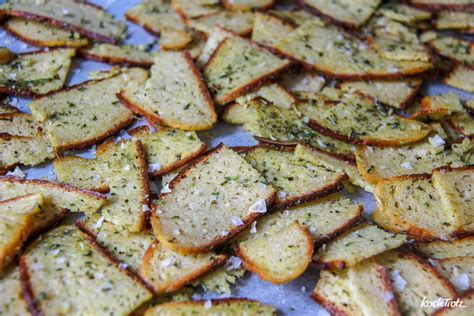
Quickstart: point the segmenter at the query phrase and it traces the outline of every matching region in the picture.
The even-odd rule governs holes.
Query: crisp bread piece
[[[421,87],[423,81],[420,79],[401,79],[403,80],[389,81],[383,81],[379,80],[371,81],[350,81],[341,83],[339,86],[341,90],[349,92],[358,92],[373,98],[381,103],[400,109],[405,109],[413,100]]]
[[[274,233],[269,232],[263,236],[251,239],[240,243],[236,251],[239,257],[242,258],[244,264],[247,269],[257,274],[261,278],[272,283],[277,284],[287,283],[299,277],[307,268],[311,261],[314,248],[314,242],[310,232],[297,222],[296,222]]]
[[[160,49],[167,50],[181,50],[188,46],[193,40],[193,36],[192,33],[184,29],[165,28],[161,31],[160,36],[159,43]],[[152,63],[153,65],[153,60]]]
[[[211,314],[222,315],[250,315],[273,316],[277,314],[276,309],[268,305],[265,305],[259,302],[251,300],[238,298],[228,298],[230,299],[225,299],[202,301],[176,302],[172,302],[158,305],[149,309],[145,312],[144,316],[169,316],[181,314],[184,315],[202,315],[202,316]]]
[[[350,28],[357,28],[365,24],[376,10],[382,1],[378,0],[366,1],[368,0],[358,0],[354,1],[348,0],[329,1],[319,0],[303,0],[302,3],[308,7],[313,12],[324,17],[326,17],[337,23]]]
[[[86,58],[107,63],[129,66],[148,67],[153,64],[153,54],[134,45],[123,45],[101,44],[95,44],[90,47],[81,49],[80,54]]]
[[[388,60],[399,61],[408,61],[431,62],[432,57],[429,51],[426,46],[420,43],[416,42],[409,42],[396,38],[377,37],[373,37],[375,38],[370,38],[369,43],[372,48],[383,58]]]
[[[241,153],[245,160],[261,173],[265,178],[278,192],[273,207],[279,209],[287,208],[291,206],[308,202],[340,190],[343,188],[342,183],[347,179],[347,175],[343,172],[337,170],[323,160],[317,160],[317,157],[310,160],[306,160],[298,156],[290,149],[257,146],[243,149]]]
[[[220,105],[231,102],[249,90],[261,84],[271,77],[279,73],[290,65],[290,60],[280,58],[253,42],[236,36],[226,38],[218,47],[204,68],[203,73],[204,78],[217,104]]]
[[[202,50],[196,61],[196,64],[199,69],[202,69],[207,63],[211,57],[214,52],[218,47],[224,40],[225,38],[230,37],[235,35],[235,34],[223,28],[216,26],[212,30],[208,35],[208,37]]]
[[[253,24],[252,35],[252,40],[263,45],[270,47],[276,46],[287,34],[295,29],[295,25],[281,18],[271,14],[263,12],[257,12],[255,15],[255,19]]]
[[[57,49],[49,51],[42,51],[18,55],[15,59],[8,63],[0,65],[0,92],[28,96],[43,95],[61,89],[66,81],[70,66],[71,66],[72,58],[75,54],[75,49]]]
[[[453,37],[447,36],[445,37],[440,37],[430,41],[429,46],[433,48],[436,53],[444,57],[463,63],[470,64],[470,65],[474,64],[474,49],[472,49],[473,42],[468,41]]]
[[[467,291],[471,288],[474,283],[474,257],[463,257],[440,259],[435,261],[431,261],[439,273],[454,286],[458,293],[462,293]]]
[[[305,22],[309,20],[318,21],[318,19],[321,23],[321,25],[324,25],[324,22],[322,20],[310,13],[306,10],[304,10],[296,8],[293,8],[289,10],[281,10],[277,9],[269,10],[268,12],[289,22],[295,24],[293,25],[299,26],[303,24]]]
[[[424,21],[429,20],[432,16],[431,12],[415,8],[411,6],[401,3],[390,3],[381,7],[379,11],[381,14],[387,18],[410,25],[413,25],[420,22]]]
[[[434,23],[436,29],[441,30],[454,30],[463,32],[470,33],[474,32],[474,13],[465,12],[447,11],[443,11],[438,13],[436,19]]]
[[[273,0],[223,0],[223,7],[229,10],[244,11],[248,11],[253,9],[257,9],[264,10],[269,8],[272,7],[275,1]]]
[[[474,120],[473,116],[467,113],[460,113],[450,117],[445,120],[446,124],[457,134],[465,137],[474,138]]]
[[[50,143],[41,136],[35,137],[11,136],[0,136],[0,175],[5,173],[5,172],[14,168],[19,165],[30,166],[35,166],[55,157],[53,148]]]
[[[474,10],[474,5],[471,0],[410,0],[410,2],[413,6],[418,7],[424,9],[435,11],[444,10]]]
[[[245,12],[237,11],[233,12],[229,11],[220,11],[215,13],[214,13],[187,20],[186,22],[188,26],[193,28],[208,35],[211,33],[214,27],[218,26],[237,34],[243,36],[249,35],[252,31],[254,19],[255,15],[251,12]]]
[[[134,121],[133,113],[120,103],[116,95],[123,88],[130,84],[140,84],[145,82],[147,75],[146,71],[136,68],[132,68],[112,77],[103,80],[87,82],[57,93],[35,100],[28,105],[35,119],[43,123],[45,127],[45,134],[57,152],[69,149],[83,148],[96,143],[112,135]]]
[[[457,296],[455,291],[451,284],[441,277],[437,271],[431,266],[423,261],[414,254],[395,251],[389,251],[376,257],[377,262],[388,269],[398,305],[402,315],[429,315],[437,308],[426,304],[421,304],[424,298],[429,301],[436,301],[440,296],[444,299],[452,299]]]
[[[256,219],[264,214],[271,205],[275,197],[276,192],[273,188],[265,184],[266,180],[240,156],[232,150],[221,145],[184,168],[180,173],[169,185],[170,193],[162,194],[152,214],[151,222],[156,236],[164,246],[182,253],[194,253],[206,251],[225,242],[244,229]],[[212,217],[212,226],[207,224]],[[189,216],[191,211],[195,216]]]
[[[0,13],[6,15],[21,17],[50,24],[54,26],[78,33],[86,37],[99,41],[113,43],[124,37],[126,33],[126,29],[125,25],[117,21],[109,14],[101,8],[87,3],[77,2],[73,2],[66,0],[54,0],[43,3],[39,3],[34,0],[20,0],[5,3],[0,6]]]
[[[427,125],[417,121],[408,119],[389,113],[378,107],[369,99],[364,97],[359,97],[355,95],[344,96],[339,103],[335,104],[329,101],[316,102],[307,102],[299,108],[302,113],[309,118],[309,125],[321,133],[347,142],[384,147],[400,146],[416,142],[425,138],[430,133],[431,128]]]
[[[279,82],[281,85],[291,93],[300,99],[313,99],[318,97],[317,95],[322,89],[326,82],[324,78],[316,73],[307,71],[301,71],[299,72],[287,72],[280,77]]]
[[[143,261],[140,267],[140,275],[153,287],[155,294],[160,294],[178,291],[179,289],[205,275],[225,263],[227,257],[223,255],[218,255],[211,252],[184,255],[171,251],[158,242],[153,242],[143,256]]]
[[[388,60],[381,57],[363,42],[349,34],[337,28],[329,26],[321,26],[321,23],[317,21],[308,21],[293,31],[275,47],[279,52],[287,56],[300,62],[308,68],[319,71],[331,77],[342,79],[357,79],[361,80],[376,79],[393,79],[408,75],[420,74],[432,68],[431,62],[409,61],[398,61]]]
[[[21,257],[20,270],[23,293],[30,311],[34,314],[56,314],[65,313],[89,314],[102,313],[124,315],[132,312],[143,303],[150,299],[152,295],[137,278],[125,269],[88,236],[77,228],[72,226],[62,226],[52,231],[39,240]]]
[[[368,258],[370,258],[385,251],[397,248],[403,245],[406,241],[406,236],[389,233],[381,229],[375,225],[366,224],[362,224],[353,228],[329,243],[324,247],[316,252],[314,258],[317,262],[325,267],[335,269],[343,269],[354,265]]]
[[[172,52],[160,52],[155,59],[155,62],[151,70],[151,77],[144,83],[122,90],[119,97],[124,104],[135,112],[143,115],[153,122],[187,130],[202,130],[209,129],[217,122],[217,117],[211,97],[200,75],[188,53]]]
[[[474,68],[460,64],[456,64],[447,76],[443,80],[444,83],[450,86],[463,90],[467,92],[474,93]]]
[[[417,243],[416,248],[419,252],[434,259],[443,259],[461,257],[470,257],[474,256],[474,237],[467,237],[451,241],[436,241],[428,243]]]
[[[175,11],[184,19],[189,19],[211,14],[218,12],[221,10],[220,6],[215,4],[205,4],[198,0],[172,0],[172,6]]]
[[[5,136],[12,136],[35,137],[41,134],[41,125],[35,121],[32,115],[24,113],[13,113],[9,114],[0,114],[0,135]]]
[[[412,112],[411,117],[420,120],[426,120],[439,121],[454,115],[461,114],[461,116],[465,112],[460,100],[459,96],[455,93],[451,92],[452,93],[438,95],[426,96],[422,99],[419,107],[417,103],[410,109]]]
[[[459,304],[453,307],[446,306],[439,309],[435,311],[432,315],[435,316],[468,316],[472,315],[472,312],[474,308],[474,290],[470,290],[463,295],[459,297],[459,300],[462,301],[462,305],[465,306],[464,308],[459,306]]]
[[[247,94],[243,96],[236,99],[237,103],[245,104],[249,102],[253,99],[258,97],[263,99],[267,102],[284,109],[293,109],[297,105],[298,101],[296,97],[287,90],[281,85],[277,83],[267,83],[262,86],[253,92]]]
[[[2,294],[0,297],[0,315],[21,316],[28,315],[29,313],[26,302],[22,299],[22,290],[21,286],[19,268],[11,265],[7,270],[4,275],[0,281],[0,291]]]
[[[80,47],[87,46],[89,42],[86,38],[81,37],[78,33],[57,28],[53,26],[32,20],[13,17],[3,24],[3,28],[8,32],[18,38],[22,41],[35,46],[56,47]]]

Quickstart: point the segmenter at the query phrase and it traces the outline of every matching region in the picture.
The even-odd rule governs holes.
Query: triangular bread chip
[[[474,64],[474,49],[472,49],[474,44],[472,42],[454,37],[447,36],[443,37],[437,38],[429,42],[429,46],[439,55],[462,63],[470,64],[470,65]]]
[[[202,69],[207,63],[211,57],[214,52],[218,47],[224,40],[225,38],[230,37],[235,35],[235,34],[223,28],[216,26],[212,30],[208,35],[207,39],[201,53],[196,60],[196,64],[199,69]]]
[[[49,142],[42,137],[4,136],[0,136],[0,174],[4,174],[5,172],[14,168],[18,165],[33,166],[37,165],[55,157],[53,148]]]
[[[432,16],[431,12],[415,8],[411,6],[401,3],[389,3],[382,6],[379,11],[382,15],[389,19],[408,24],[409,25],[413,25],[419,22],[429,20]]]
[[[223,5],[227,10],[246,11],[254,9],[259,9],[264,10],[269,8],[273,5],[275,1],[273,0],[223,0]]]
[[[88,59],[95,60],[100,62],[123,65],[126,66],[149,67],[153,64],[153,54],[134,45],[123,45],[101,44],[95,44],[90,47],[84,48],[79,51],[82,56]]]
[[[474,256],[469,257],[463,257],[440,259],[433,262],[433,264],[440,274],[454,286],[458,293],[462,293],[467,291],[471,288],[474,283]]]
[[[461,308],[458,303],[455,307],[449,307],[449,306],[441,308],[435,311],[432,315],[435,316],[470,316],[474,307],[474,291],[470,290],[465,294],[458,298],[463,303]]]
[[[279,73],[290,65],[290,61],[285,59],[280,58],[253,42],[237,36],[233,36],[225,39],[214,52],[212,56],[204,68],[203,75],[216,103],[220,105],[231,102],[249,90],[261,84],[271,77]]]
[[[71,226],[62,226],[45,235],[43,239],[39,240],[21,257],[20,270],[24,296],[32,313],[59,314],[64,313],[65,309],[68,313],[87,314],[105,313],[118,314],[128,314],[132,312],[143,303],[152,297],[151,293],[145,288],[143,284],[126,269],[120,268],[118,262],[114,260],[88,236],[75,227]]]
[[[207,4],[203,3],[199,0],[172,0],[172,6],[175,11],[184,19],[189,19],[211,14],[215,13],[221,10],[219,5],[213,4]]]
[[[410,61],[431,62],[432,57],[429,51],[426,46],[421,43],[415,42],[410,42],[402,39],[398,39],[387,37],[376,37],[378,36],[369,39],[369,43],[370,47],[374,49],[381,57],[388,60],[399,61]]]
[[[274,203],[273,207],[279,209],[287,208],[298,204],[302,204],[340,190],[342,189],[342,183],[347,179],[347,175],[343,172],[336,170],[329,164],[322,160],[315,158],[310,161],[295,155],[291,149],[279,148],[274,148],[266,146],[255,146],[257,147],[244,148],[240,151],[245,160],[261,173],[272,186],[276,188],[277,192],[277,197]]]
[[[474,237],[467,237],[459,239],[452,241],[436,241],[428,243],[416,243],[416,249],[423,254],[434,259],[442,259],[460,257],[469,257],[474,256]]]
[[[35,100],[29,104],[33,116],[45,125],[45,134],[52,144],[57,152],[69,149],[83,148],[99,142],[128,125],[134,120],[132,112],[121,104],[116,95],[123,88],[132,82],[136,84],[144,83],[147,75],[146,71],[136,68],[132,68],[112,77],[103,80],[87,82],[57,93]]]
[[[41,124],[35,121],[32,115],[24,113],[10,113],[8,114],[0,114],[0,135],[20,136],[27,137],[34,137],[40,134]]]
[[[357,79],[361,80],[374,79],[392,79],[401,77],[407,75],[412,75],[422,73],[432,68],[432,64],[428,62],[408,61],[393,61],[382,58],[377,53],[373,51],[363,42],[349,34],[334,27],[326,26],[322,26],[319,21],[308,21],[286,36],[276,47],[279,52],[287,56],[300,62],[310,69],[317,70],[329,76],[341,79]]]
[[[385,251],[400,247],[406,242],[406,236],[389,233],[379,228],[375,225],[366,224],[362,224],[353,228],[329,243],[316,252],[314,258],[317,262],[325,267],[335,269],[343,269],[354,265],[364,260],[372,257]]]
[[[3,28],[8,32],[18,38],[22,41],[34,46],[57,47],[82,47],[88,45],[88,40],[71,31],[64,30],[53,26],[32,20],[13,17],[3,24]]]
[[[465,137],[474,138],[474,118],[471,114],[465,113],[459,113],[461,114],[454,115],[446,119],[446,122],[448,126],[458,134]]]
[[[467,92],[474,93],[474,71],[472,67],[467,66],[460,64],[456,64],[448,75],[448,76],[443,79],[443,82],[448,85],[465,91]]]
[[[160,49],[165,50],[181,50],[185,48],[193,41],[193,37],[192,33],[184,29],[165,28],[161,31],[160,36],[159,43]],[[153,64],[153,61],[150,63]]]
[[[252,35],[251,39],[256,42],[265,46],[272,47],[279,43],[287,34],[295,29],[295,25],[277,16],[273,15],[269,13],[261,12],[256,12],[252,31]]]
[[[124,24],[115,20],[112,15],[109,14],[101,8],[91,4],[66,0],[56,0],[38,3],[36,0],[23,0],[5,3],[0,6],[0,13],[3,14],[26,18],[50,24],[54,26],[76,32],[86,37],[99,41],[113,43],[124,37],[126,32],[126,28]]]
[[[143,261],[140,267],[140,274],[153,288],[155,293],[160,294],[176,291],[218,267],[224,264],[227,258],[223,255],[219,255],[209,252],[198,254],[193,254],[185,255],[174,252],[166,248],[158,242],[154,242],[148,249],[143,257]]]
[[[135,112],[143,115],[153,122],[187,130],[202,130],[209,129],[216,123],[217,117],[211,97],[200,75],[188,53],[172,52],[161,52],[155,58],[155,62],[151,70],[151,76],[146,83],[123,89],[119,96],[124,104]]]
[[[18,267],[13,267],[11,266],[5,274],[0,281],[0,291],[2,294],[0,297],[0,315],[8,315],[17,316],[28,315],[29,313],[26,303],[22,297],[22,291],[20,279],[20,275]]]
[[[436,30],[455,30],[460,32],[472,34],[474,31],[474,14],[467,12],[444,11],[437,13],[436,20],[434,23]]]
[[[180,173],[169,185],[170,193],[162,194],[152,214],[151,222],[156,236],[164,246],[182,253],[194,253],[206,251],[225,242],[244,229],[256,219],[264,214],[271,205],[275,197],[275,190],[267,184],[264,178],[241,157],[232,150],[221,145],[187,166]],[[208,224],[212,217],[212,225]],[[191,211],[195,216],[189,216]]]
[[[64,86],[72,62],[72,58],[75,54],[75,49],[57,49],[49,51],[42,51],[22,54],[17,56],[11,62],[4,64],[0,64],[0,92],[4,93],[28,96],[43,95],[60,89]]]
[[[251,12],[244,12],[238,11],[234,12],[226,11],[220,11],[215,13],[187,20],[186,22],[188,26],[193,28],[208,35],[211,33],[214,27],[218,26],[239,35],[244,36],[249,35],[252,31],[253,24],[254,18],[254,14]]]

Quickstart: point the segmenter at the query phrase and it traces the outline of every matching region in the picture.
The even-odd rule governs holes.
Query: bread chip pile
[[[231,297],[247,270],[265,282],[282,286],[316,270],[318,275],[310,299],[332,315],[474,315],[474,100],[474,21],[474,3],[469,0],[378,1],[166,0],[107,3],[113,9],[123,9],[118,17],[87,1],[52,0],[8,0],[0,5],[1,27],[17,40],[43,49],[17,54],[9,42],[0,37],[0,54],[0,124],[0,315],[277,315],[277,309],[253,298]],[[114,66],[107,70],[88,73],[90,80],[72,85],[67,75],[81,71],[81,58]],[[126,20],[157,38],[152,44],[129,41]],[[454,87],[451,92],[430,91],[433,82]],[[32,99],[25,107],[12,106],[16,96]],[[375,210],[357,203],[375,197]],[[47,178],[37,178],[43,168],[53,167]]]

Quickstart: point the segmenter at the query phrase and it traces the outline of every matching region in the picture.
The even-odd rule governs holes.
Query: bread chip
[[[118,64],[127,66],[150,67],[153,63],[153,55],[149,52],[134,45],[123,45],[101,44],[95,44],[88,48],[85,48],[80,50],[81,55],[88,59],[94,60],[107,63]]]
[[[225,38],[230,37],[235,35],[231,32],[225,29],[218,26],[213,28],[211,32],[209,33],[205,44],[199,57],[197,59],[196,64],[201,70],[205,66],[211,57],[214,52],[218,47],[224,40]]]
[[[448,118],[446,120],[447,125],[458,134],[465,137],[474,138],[474,120],[472,116],[470,114],[466,113],[462,113],[455,115]]]
[[[182,29],[165,28],[161,31],[160,35],[159,44],[161,49],[166,50],[179,50],[183,49],[190,44],[193,40],[193,36],[189,31]],[[151,64],[153,64],[153,60],[151,60]]]
[[[246,268],[259,275],[262,279],[275,284],[281,284],[290,282],[300,276],[310,264],[314,248],[314,241],[309,231],[297,222],[279,231],[266,234],[260,238],[256,238],[240,243],[236,251],[238,255],[243,261]]]
[[[415,119],[424,120],[428,120],[426,119],[437,121],[451,116],[455,114],[464,114],[465,111],[461,103],[459,96],[455,93],[451,92],[452,93],[436,95],[428,96],[423,97],[419,109],[417,104],[412,107],[411,111],[415,113],[410,117]]]
[[[7,135],[13,136],[34,137],[40,134],[41,125],[36,122],[32,116],[33,115],[22,113],[12,113],[10,114],[0,114],[0,135],[4,136]]]
[[[344,172],[338,171],[323,160],[319,160],[315,157],[309,161],[296,155],[290,150],[286,150],[283,148],[274,148],[258,146],[244,149],[242,155],[246,161],[262,174],[265,178],[278,192],[273,208],[281,209],[304,203],[329,194],[342,189],[342,183],[347,180],[347,176]]]
[[[20,280],[20,276],[18,267],[11,267],[6,273],[3,277],[0,282],[0,291],[2,294],[0,297],[0,315],[22,316],[30,314],[26,304],[22,297],[22,290]]]
[[[78,189],[70,186],[42,180],[28,180],[10,177],[0,177],[0,201],[9,199],[34,193],[42,193],[46,201],[59,208],[67,209],[73,212],[83,212],[91,214],[98,210],[104,203],[106,199],[104,195],[94,192]]]
[[[462,305],[466,307],[463,308],[458,305],[456,305],[453,307],[446,306],[435,311],[432,315],[435,316],[470,316],[472,313],[472,309],[474,305],[474,292],[472,289],[465,294],[458,298],[462,303]]]
[[[234,12],[226,11],[220,11],[215,13],[198,17],[186,21],[187,25],[207,35],[212,33],[214,27],[218,26],[223,28],[234,33],[244,36],[249,35],[252,31],[253,24],[254,20],[254,14],[251,12],[244,12],[238,11]]]
[[[205,67],[203,71],[203,75],[210,90],[217,104],[221,105],[232,101],[254,87],[259,85],[286,68],[290,65],[290,61],[277,57],[270,52],[254,43],[239,37],[235,36],[226,38],[218,47]]]
[[[18,165],[35,166],[49,160],[54,158],[53,147],[42,137],[33,137],[11,136],[0,136],[0,174],[2,174],[9,170],[14,168]]]
[[[73,156],[59,158],[54,160],[53,165],[54,171],[58,180],[63,183],[68,184],[81,189],[90,190],[105,193],[109,192],[109,187],[102,174],[101,168],[96,160],[87,159]]]
[[[304,64],[307,68],[319,71],[331,77],[342,79],[357,79],[361,80],[374,79],[392,79],[401,77],[405,75],[412,75],[422,73],[433,67],[430,62],[409,61],[396,61],[384,59],[371,49],[363,42],[349,34],[334,27],[326,26],[321,26],[321,23],[317,21],[308,21],[296,29],[283,39],[275,48],[283,54]]]
[[[245,104],[249,102],[253,99],[259,97],[272,104],[281,108],[288,109],[294,108],[297,104],[298,100],[288,91],[284,87],[279,84],[275,83],[269,83],[262,86],[253,92],[247,94],[241,97],[236,100],[238,103]]]
[[[18,113],[19,111],[18,109],[10,105],[6,104],[4,104],[0,103],[0,114]]]
[[[49,96],[34,100],[29,106],[35,119],[43,123],[45,127],[45,133],[57,152],[69,149],[74,149],[86,147],[96,143],[115,133],[133,121],[133,113],[121,104],[115,95],[131,81],[138,84],[146,81],[147,72],[141,69],[133,68],[118,75],[103,80],[87,82]]]
[[[183,255],[169,250],[159,243],[155,242],[149,247],[144,256],[140,269],[140,274],[153,288],[155,293],[159,294],[177,291],[181,288],[213,270],[217,267],[224,264],[227,258],[223,255],[218,255],[210,252],[198,254]]]
[[[248,226],[254,220],[264,214],[274,200],[275,192],[273,188],[265,184],[265,179],[242,158],[232,150],[221,145],[185,168],[180,173],[169,185],[171,193],[162,194],[151,219],[154,232],[158,239],[164,246],[182,253],[194,253],[206,251],[228,240]],[[212,217],[212,225],[208,225],[208,219]],[[189,217],[190,212],[195,215]]]
[[[308,72],[302,71],[304,72],[287,72],[280,77],[279,83],[286,89],[300,99],[312,99],[317,98],[317,93],[320,92],[326,82],[324,77],[320,76],[316,73]]]
[[[458,257],[456,258],[449,258],[437,260],[433,262],[433,264],[440,274],[454,286],[458,293],[462,293],[470,289],[472,284],[474,283],[474,257]]]
[[[465,91],[467,92],[474,93],[474,69],[471,67],[465,66],[461,64],[456,64],[446,78],[444,78],[443,82],[448,85]]]
[[[212,14],[220,11],[220,7],[216,5],[212,4],[210,5],[201,3],[201,0],[172,0],[172,6],[175,11],[183,18],[188,19],[199,17],[205,15]]]
[[[416,249],[421,253],[434,259],[443,259],[459,257],[469,257],[474,256],[474,237],[467,237],[459,239],[452,241],[436,241],[428,243],[416,243]]]
[[[471,0],[410,0],[410,2],[413,6],[434,11],[443,10],[447,9],[448,10],[470,10],[474,9],[474,5],[473,5]]]
[[[380,13],[387,18],[393,20],[411,25],[424,21],[429,20],[432,16],[431,12],[415,8],[411,6],[405,4],[395,3],[391,3],[386,5],[385,5],[380,9]]]
[[[122,268],[89,237],[73,226],[62,226],[45,235],[43,239],[37,241],[21,258],[20,271],[24,297],[28,303],[30,312],[40,314],[59,314],[64,313],[91,314],[97,313],[128,314],[153,296],[128,270]]]
[[[470,64],[470,65],[474,64],[474,51],[472,42],[471,42],[453,37],[446,36],[435,39],[429,42],[430,47],[434,49],[436,53],[444,57],[463,63]]]
[[[363,144],[383,147],[398,146],[413,143],[425,138],[429,133],[431,129],[429,126],[414,120],[410,120],[396,115],[391,114],[379,107],[367,98],[362,98],[355,95],[349,95],[343,97],[342,101],[335,105],[331,102],[316,102],[312,103],[308,102],[299,108],[303,114],[309,118],[309,125],[321,133],[340,140],[350,142],[357,144]]]
[[[398,39],[387,38],[381,37],[374,37],[369,40],[370,45],[382,58],[395,61],[409,61],[430,62],[432,57],[430,53],[426,47],[422,44],[414,42],[408,42]]]
[[[54,26],[78,33],[86,37],[99,41],[113,43],[124,37],[126,32],[126,28],[124,24],[118,22],[109,14],[101,8],[87,3],[77,2],[72,2],[68,0],[57,0],[38,3],[36,0],[21,0],[12,2],[5,3],[0,6],[0,14],[15,16],[50,24]]]
[[[372,257],[385,251],[397,248],[406,243],[406,236],[389,233],[379,228],[376,225],[362,224],[353,228],[329,243],[315,254],[314,259],[325,267],[333,269],[343,269],[354,265],[364,260]]]
[[[137,85],[123,90],[119,96],[122,102],[132,110],[147,117],[152,122],[186,130],[203,130],[211,128],[216,122],[217,118],[212,100],[204,83],[189,54],[174,52],[162,52],[155,58],[155,62],[151,70],[152,75],[144,85]]]
[[[259,9],[264,10],[269,8],[273,5],[275,1],[273,0],[223,0],[223,5],[225,9],[231,10],[242,11],[246,11],[254,9]]]
[[[147,310],[144,316],[170,316],[179,314],[188,315],[210,315],[208,314],[236,316],[244,314],[249,315],[274,316],[276,315],[276,309],[268,305],[265,305],[258,302],[246,299],[230,298],[231,299],[226,299],[203,301],[175,302],[167,303],[158,305]]]
[[[437,308],[428,304],[421,304],[424,299],[428,301],[436,301],[440,297],[444,299],[452,299],[456,297],[456,293],[452,286],[444,279],[437,272],[433,267],[423,262],[414,254],[395,251],[390,251],[376,257],[377,262],[387,268],[392,282],[397,302],[402,315],[429,315]]]
[[[18,38],[22,41],[35,46],[58,47],[82,47],[88,45],[88,40],[82,37],[77,33],[58,28],[36,21],[13,17],[3,24],[3,28],[8,32]]]
[[[252,34],[252,40],[263,45],[270,47],[276,46],[286,35],[295,29],[295,25],[283,19],[271,14],[263,12],[256,12],[254,20]]]
[[[474,13],[464,12],[447,11],[443,11],[438,13],[436,20],[434,24],[435,24],[436,29],[441,30],[455,30],[463,32],[472,33],[474,30]]]
[[[324,22],[322,20],[305,10],[294,8],[293,9],[287,10],[269,10],[268,12],[289,22],[295,24],[293,25],[299,26],[303,24],[305,22],[309,20],[318,21],[320,21],[321,25],[324,25]]]
[[[383,104],[391,106],[400,109],[405,109],[410,104],[417,94],[423,82],[421,79],[401,79],[403,80],[389,81],[383,81],[379,80],[371,81],[356,81],[344,82],[339,85],[340,89],[347,92],[358,92],[375,99]]]
[[[71,49],[56,49],[56,50],[28,53],[19,55],[9,63],[0,65],[0,92],[27,96],[42,95],[61,89],[65,83],[71,64],[72,58],[75,54],[75,50]]]

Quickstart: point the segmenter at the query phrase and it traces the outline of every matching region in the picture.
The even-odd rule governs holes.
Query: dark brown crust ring
[[[232,237],[243,231],[253,222],[260,217],[264,215],[263,213],[253,213],[242,219],[244,225],[237,226],[228,231],[228,235],[215,238],[214,240],[203,246],[187,248],[180,248],[174,244],[169,242],[166,237],[162,234],[161,225],[156,212],[159,208],[157,204],[152,204],[151,221],[154,233],[158,240],[169,249],[184,254],[189,254],[205,252],[210,250],[232,239]],[[224,147],[224,144],[221,144],[199,157],[195,159],[183,167],[175,178],[169,183],[169,187],[171,190],[175,189],[177,184],[189,174],[196,166],[201,164],[208,160],[210,156]],[[271,195],[266,198],[267,209],[270,209],[276,197],[276,193],[274,190]],[[167,195],[172,193],[160,194],[159,198]]]
[[[148,62],[144,61],[137,61],[130,59],[118,57],[110,56],[103,56],[89,52],[81,48],[78,52],[80,56],[86,59],[105,63],[127,67],[139,67],[148,68],[153,65],[153,61]]]
[[[221,255],[216,254],[216,259],[208,265],[198,271],[179,280],[174,280],[173,284],[171,284],[165,289],[161,289],[156,288],[151,284],[149,285],[157,296],[162,294],[169,293],[177,291],[181,289],[188,284],[193,282],[205,275],[213,271],[224,264],[227,260],[227,256]],[[145,274],[145,272],[140,271],[144,268],[145,262],[149,262],[149,258],[153,256],[153,250],[159,243],[156,239],[148,248],[145,253],[143,257],[143,261],[140,270],[139,274]]]

